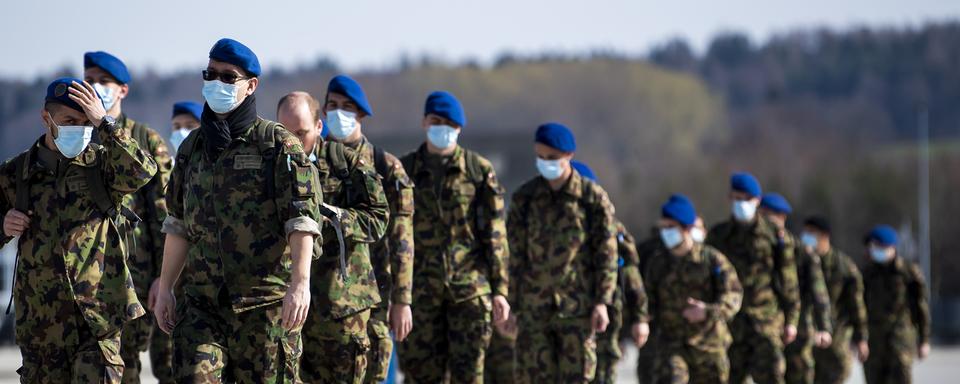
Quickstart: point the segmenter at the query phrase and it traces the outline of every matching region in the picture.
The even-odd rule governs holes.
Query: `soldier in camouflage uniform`
[[[655,371],[654,362],[656,355],[656,348],[655,344],[658,338],[656,334],[657,329],[656,324],[656,318],[649,318],[650,335],[647,342],[643,347],[638,349],[637,364],[636,372],[639,384],[648,384],[653,383],[654,375]],[[658,255],[662,255],[666,250],[662,249],[663,246],[657,226],[650,229],[647,239],[639,243],[636,248],[639,260],[638,269],[644,281],[648,275],[647,267],[654,258]]]
[[[120,354],[121,326],[144,315],[145,311],[137,298],[126,262],[126,246],[120,232],[125,216],[121,215],[123,198],[149,183],[157,171],[157,164],[107,113],[93,86],[78,79],[62,78],[49,85],[42,117],[48,132],[25,152],[0,165],[0,211],[5,214],[0,247],[19,235],[19,250],[13,292],[16,308],[16,340],[21,349],[22,367],[17,371],[23,383],[120,383],[125,368]],[[90,143],[92,135],[97,135],[100,144]]]
[[[388,218],[388,209],[380,179],[376,174],[372,164],[355,151],[337,142],[324,141],[320,136],[322,126],[319,102],[305,92],[295,92],[282,98],[278,106],[278,119],[308,146],[311,160],[318,167],[325,203],[339,214],[344,242],[341,257],[341,246],[335,233],[330,231],[324,232],[323,254],[314,266],[313,293],[314,305],[304,328],[304,352],[300,378],[309,383],[361,383],[365,375],[368,353],[371,347],[367,331],[372,308],[381,301],[370,257],[370,247],[383,237]],[[343,124],[343,121],[332,122],[335,108],[328,111],[327,120],[330,124]]]
[[[653,383],[727,383],[729,376],[729,363],[726,351],[732,340],[727,324],[738,311],[741,305],[743,291],[734,268],[723,254],[712,247],[695,241],[691,233],[696,217],[694,206],[684,195],[673,195],[661,208],[662,217],[659,223],[661,245],[648,263],[645,281],[649,299],[650,316],[657,322],[656,343]]]
[[[466,124],[465,114],[458,100],[450,93],[439,91],[430,94],[426,102],[422,126],[427,132],[427,141],[417,150],[402,157],[401,161],[419,193],[415,194],[414,235],[415,258],[413,285],[413,328],[406,341],[397,344],[400,363],[406,382],[438,384],[447,376],[451,382],[482,383],[485,351],[492,335],[492,322],[500,323],[509,316],[507,266],[508,250],[505,228],[503,191],[491,163],[483,157],[456,144],[458,135]]]
[[[367,331],[371,341],[371,346],[368,356],[368,368],[364,383],[379,383],[386,380],[393,348],[393,342],[390,335],[391,328],[399,341],[403,341],[412,328],[412,312],[410,306],[412,299],[412,285],[414,254],[413,237],[414,187],[398,158],[369,142],[362,132],[362,119],[368,115],[357,107],[368,103],[359,84],[348,76],[340,75],[331,80],[326,99],[325,108],[329,114],[339,109],[340,113],[355,114],[357,124],[330,127],[330,138],[357,151],[367,164],[372,164],[380,177],[389,206],[390,217],[385,237],[373,245],[370,253],[382,301],[372,309]]]
[[[189,135],[179,151],[167,196],[169,212],[162,229],[166,235],[163,263],[154,312],[161,329],[173,335],[175,346],[174,369],[177,383],[297,383],[302,344],[301,329],[311,303],[311,264],[315,241],[320,238],[321,189],[316,171],[296,137],[277,124],[257,117],[255,95],[261,70],[253,51],[233,39],[220,39],[210,51],[210,62],[203,73],[205,105],[200,128]],[[182,312],[177,306],[173,290],[184,269]]]
[[[761,192],[759,183],[751,174],[737,173],[731,177],[731,196],[733,219],[712,227],[705,242],[724,254],[735,267],[744,290],[743,307],[731,323],[731,329],[734,341],[728,353],[731,364],[730,382],[736,384],[743,383],[749,375],[757,384],[784,383],[785,365],[783,346],[793,341],[796,337],[800,306],[795,256],[793,249],[781,245],[776,228],[766,219],[756,214]]]
[[[134,193],[127,196],[124,204],[140,217],[141,221],[133,229],[134,244],[129,245],[132,249],[128,262],[137,294],[141,302],[147,302],[151,284],[159,274],[164,237],[160,229],[167,212],[164,194],[172,168],[172,160],[165,142],[158,133],[144,124],[135,121],[122,112],[122,103],[129,91],[130,74],[123,62],[109,53],[102,52],[87,52],[84,56],[84,78],[98,90],[108,114],[116,119],[118,124],[136,141],[141,148],[153,157],[158,166],[158,172],[148,184]],[[147,350],[154,325],[153,316],[144,316],[125,325],[122,333],[121,352],[125,365],[123,382],[129,384],[140,383],[140,352]]]
[[[894,229],[884,224],[874,228],[866,237],[870,262],[863,270],[864,293],[869,329],[869,356],[864,364],[864,372],[868,384],[908,384],[912,382],[911,368],[914,356],[924,359],[929,354],[930,320],[924,278],[918,267],[901,257],[896,250],[897,235]]]
[[[806,253],[818,255],[820,262],[830,301],[832,332],[830,345],[823,348],[815,348],[813,352],[815,363],[815,382],[825,384],[841,384],[845,382],[851,371],[849,350],[851,345],[851,340],[855,344],[862,361],[868,356],[866,316],[866,311],[863,301],[863,282],[857,265],[845,254],[831,245],[830,239],[831,231],[829,222],[823,217],[812,217],[806,220],[801,238]]]
[[[569,165],[576,147],[572,132],[565,126],[555,123],[547,123],[537,128],[534,147],[539,176],[523,184],[513,196],[507,223],[512,254],[510,259],[511,305],[516,311],[509,323],[516,321],[518,329],[516,376],[518,383],[588,383],[594,379],[597,361],[596,350],[596,334],[604,332],[609,324],[608,307],[612,305],[617,282],[617,242],[614,209],[605,191],[597,184],[583,177]]]
[[[778,238],[783,247],[794,249],[796,260],[801,303],[801,308],[798,333],[795,341],[787,345],[784,352],[786,363],[785,381],[789,384],[813,384],[815,373],[813,351],[814,345],[820,348],[826,348],[831,344],[830,301],[824,280],[819,255],[807,252],[794,235],[786,230],[786,221],[793,208],[783,196],[776,193],[766,193],[761,200],[760,214],[776,227]]]

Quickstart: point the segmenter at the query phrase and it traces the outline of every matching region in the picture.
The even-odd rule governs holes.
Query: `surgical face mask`
[[[804,232],[801,236],[801,241],[804,246],[811,248],[815,248],[818,244],[818,240],[816,236],[808,232]]]
[[[456,145],[460,131],[457,129],[447,125],[432,125],[428,128],[427,135],[428,141],[434,146],[441,149],[446,149]]]
[[[555,180],[561,177],[565,171],[563,166],[564,160],[560,159],[556,160],[546,160],[538,157],[536,160],[536,166],[541,176],[548,180]]]
[[[109,111],[116,102],[116,95],[114,89],[106,86],[99,83],[94,83],[93,86],[95,90],[98,94],[104,106],[105,110]]]
[[[170,139],[171,144],[176,152],[180,146],[190,133],[190,129],[174,129],[171,134]]]
[[[887,252],[887,248],[873,245],[871,245],[869,252],[872,260],[877,263],[884,263],[888,262],[891,258]]]
[[[216,79],[211,81],[205,81],[202,90],[202,94],[205,100],[212,111],[222,114],[230,112],[236,108],[241,103],[237,99],[239,88],[237,84],[226,84]]]
[[[326,126],[330,128],[330,132],[336,139],[341,140],[351,136],[356,130],[358,123],[356,118],[357,114],[355,113],[340,109],[335,109],[337,110],[328,111],[326,118]]]
[[[706,235],[704,229],[697,227],[695,227],[690,230],[691,236],[694,241],[698,243],[703,243]]]
[[[732,204],[732,213],[736,220],[742,222],[747,222],[752,221],[755,216],[756,211],[757,207],[751,200],[735,200]]]
[[[76,158],[87,147],[91,140],[93,131],[93,126],[59,126],[58,135],[54,140],[55,145],[63,156],[69,158]]]
[[[683,235],[679,227],[672,227],[670,228],[662,228],[660,231],[660,236],[665,246],[669,249],[675,248],[680,245],[683,241]]]

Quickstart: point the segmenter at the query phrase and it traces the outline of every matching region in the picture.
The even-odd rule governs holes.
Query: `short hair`
[[[314,120],[315,121],[319,120],[320,116],[320,104],[318,100],[308,93],[304,91],[294,91],[283,96],[279,101],[277,107],[277,115],[279,116],[280,109],[285,105],[301,100],[306,102]]]
[[[831,234],[831,226],[829,221],[825,217],[819,216],[811,216],[804,221],[804,225],[811,227],[829,235]]]

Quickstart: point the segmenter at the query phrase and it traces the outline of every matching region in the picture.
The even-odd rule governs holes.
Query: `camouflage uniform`
[[[637,379],[640,384],[650,384],[654,382],[656,349],[655,345],[658,338],[656,334],[657,330],[655,318],[649,318],[650,334],[647,342],[643,347],[638,350],[637,365]],[[642,276],[648,276],[650,272],[646,269],[651,261],[666,251],[663,247],[658,228],[652,228],[648,238],[636,246],[639,259],[638,268]]]
[[[122,114],[117,120],[117,125],[127,131],[128,135],[135,139],[143,150],[153,157],[158,167],[158,172],[148,184],[136,192],[126,197],[124,203],[142,219],[132,232],[136,243],[131,245],[133,251],[128,260],[128,264],[139,300],[144,303],[147,301],[150,287],[154,279],[159,277],[163,253],[164,236],[161,232],[162,223],[166,216],[167,211],[164,193],[170,178],[172,162],[166,143],[157,132],[143,124],[136,122]],[[170,346],[169,336],[156,328],[154,316],[144,316],[124,325],[121,340],[121,352],[125,365],[123,382],[128,384],[139,383],[141,367],[140,352],[147,350],[153,335],[157,336],[159,346]],[[163,383],[172,382],[171,365],[167,362],[151,360],[151,365],[155,376]]]
[[[294,231],[320,236],[320,188],[315,168],[309,163],[299,140],[276,123],[257,118],[250,127],[236,138],[213,160],[204,148],[202,128],[191,133],[180,148],[167,195],[169,213],[163,225],[163,233],[183,236],[189,244],[183,278],[183,309],[173,335],[175,345],[174,370],[178,382],[218,382],[225,381],[271,383],[298,382],[298,368],[301,352],[300,329],[286,331],[281,326],[282,303],[291,274],[292,259],[287,239]]]
[[[734,268],[722,253],[707,245],[695,244],[689,253],[677,256],[662,247],[647,265],[645,282],[649,299],[650,315],[657,323],[655,372],[652,376],[655,383],[726,383],[729,376],[729,364],[726,351],[733,340],[726,323],[735,317],[741,305],[743,291]],[[688,306],[688,297],[706,302],[706,319],[700,323],[690,323],[682,314]]]
[[[382,152],[382,164],[378,163],[375,147],[364,137],[360,141],[350,147],[354,148],[366,164],[373,164],[376,171],[382,179],[382,185],[389,207],[390,219],[387,224],[385,237],[372,246],[370,256],[382,301],[372,309],[368,330],[371,346],[367,357],[368,365],[365,383],[380,383],[387,378],[393,347],[389,326],[387,322],[389,304],[403,304],[410,305],[412,301],[412,284],[414,255],[413,238],[414,187],[398,158],[389,153]]]
[[[647,299],[639,269],[639,257],[634,237],[628,232],[622,222],[616,221],[617,234],[618,266],[617,285],[612,305],[607,307],[610,323],[605,332],[597,335],[597,369],[593,383],[602,384],[612,384],[616,382],[616,367],[622,356],[620,345],[622,331],[629,335],[632,324],[639,322],[648,322],[647,309]]]
[[[815,369],[813,353],[815,332],[831,332],[830,311],[830,299],[824,279],[819,255],[805,251],[797,241],[795,236],[786,232],[783,240],[786,247],[793,247],[797,262],[797,270],[800,293],[801,305],[800,317],[797,337],[793,342],[787,345],[784,352],[786,363],[785,381],[789,384],[810,384],[814,382]]]
[[[489,346],[486,351],[483,382],[486,384],[513,384],[515,381],[516,343],[516,339],[515,335],[504,335],[495,328]]]
[[[490,295],[508,295],[507,262],[508,252],[505,227],[503,191],[491,163],[477,154],[458,146],[452,155],[445,157],[427,153],[425,143],[416,151],[406,155],[401,160],[407,173],[411,176],[418,191],[414,198],[415,258],[412,307],[414,327],[407,339],[399,345],[400,364],[407,381],[414,383],[439,383],[448,371],[450,379],[455,382],[482,383],[485,351],[492,335],[492,307]]]
[[[734,266],[744,289],[743,307],[731,323],[734,342],[728,351],[731,368],[730,382],[736,384],[743,383],[749,374],[757,384],[783,383],[785,371],[782,336],[784,326],[788,324],[796,326],[798,322],[800,305],[794,249],[784,246],[778,240],[775,226],[759,215],[751,224],[741,224],[732,219],[713,227],[708,234],[706,241],[725,255]]]
[[[600,303],[612,307],[617,283],[617,231],[613,207],[605,191],[598,185],[574,172],[561,190],[553,191],[545,179],[537,177],[521,186],[513,196],[508,219],[508,233],[511,249],[511,308],[515,311],[519,327],[516,374],[518,383],[588,383],[594,378],[596,369],[596,336],[590,322],[593,308]]]
[[[819,255],[830,300],[831,312],[831,322],[833,326],[832,344],[826,349],[814,348],[815,368],[815,382],[821,384],[843,384],[851,372],[850,344],[867,340],[866,310],[863,300],[863,281],[857,265],[846,255],[835,248],[831,248],[829,252]]]
[[[367,355],[371,347],[368,329],[372,308],[381,302],[369,248],[383,237],[388,221],[388,205],[380,179],[371,162],[366,161],[363,156],[339,143],[322,140],[314,149],[315,163],[320,179],[325,203],[343,210],[341,221],[345,245],[346,277],[341,272],[339,242],[330,225],[325,230],[322,256],[313,264],[311,288],[314,303],[304,326],[304,342],[305,348],[300,377],[307,383],[362,383],[367,365]]]
[[[907,384],[911,383],[911,366],[918,347],[923,344],[929,342],[930,330],[930,318],[923,275],[918,268],[898,255],[892,262],[885,264],[871,263],[863,270],[864,292],[864,300],[866,305],[869,328],[869,356],[864,365],[864,371],[868,384],[894,383]]]
[[[145,310],[138,300],[126,261],[126,247],[118,228],[118,209],[124,197],[147,184],[157,172],[157,164],[122,129],[116,129],[114,134],[100,133],[102,146],[92,143],[76,158],[68,159],[46,147],[42,138],[27,151],[0,165],[0,211],[4,214],[17,205],[16,181],[22,177],[28,198],[21,200],[32,218],[31,225],[18,240],[19,256],[13,292],[16,310],[16,340],[21,349],[22,367],[17,371],[23,383],[54,383],[87,382],[120,383],[124,365],[120,353],[121,326],[145,314]],[[113,212],[102,212],[94,198],[86,168],[100,167],[106,194],[113,206]],[[0,247],[13,239],[0,234]]]

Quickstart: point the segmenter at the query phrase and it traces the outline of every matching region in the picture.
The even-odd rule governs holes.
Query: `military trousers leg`
[[[121,356],[124,362],[125,367],[122,382],[125,384],[139,384],[141,368],[140,353],[147,350],[150,340],[153,328],[154,316],[148,314],[123,325],[121,336]]]
[[[154,324],[154,329],[150,339],[149,354],[152,372],[159,384],[175,384],[173,373],[173,340],[171,336],[162,331],[159,327]]]
[[[611,305],[607,307],[610,322],[605,332],[597,335],[597,365],[595,377],[592,383],[599,384],[612,384],[616,382],[616,367],[622,356],[622,352],[619,344],[621,332],[623,328],[622,310],[615,305]]]
[[[757,384],[783,384],[786,368],[783,352],[782,333],[782,327],[778,324],[764,328],[768,328],[770,332],[760,332],[743,316],[737,316],[732,325],[734,341],[728,350],[728,355],[731,365],[730,382],[734,384],[744,384],[748,375]]]
[[[370,346],[367,356],[367,368],[364,382],[372,384],[379,383],[387,379],[390,361],[393,349],[393,341],[390,334],[390,330],[387,320],[387,309],[385,306],[373,309],[368,323],[367,330],[370,341]]]
[[[485,295],[459,302],[443,298],[434,298],[415,296],[412,307],[414,327],[407,339],[399,345],[398,351],[402,370],[405,376],[405,383],[418,383],[431,384],[445,382],[482,384],[484,375],[485,353],[489,345],[492,334],[492,304],[489,296]]]
[[[81,325],[80,345],[63,345],[54,347],[42,346],[44,347],[21,346],[22,366],[17,370],[22,384],[52,384],[75,383],[79,384],[94,383],[121,384],[124,368],[122,358],[120,354],[121,334],[118,330],[98,339],[93,336],[83,322],[81,317],[73,322]]]
[[[788,344],[784,351],[784,355],[786,363],[785,383],[789,384],[813,384],[815,375],[815,370],[813,352],[814,345],[813,340],[810,336],[813,332],[811,328],[810,332],[796,338],[793,343]]]
[[[368,334],[368,325],[372,311],[367,309],[339,319],[322,318],[319,311],[313,310],[304,327],[304,341],[305,349],[301,367],[301,377],[305,383],[329,384],[359,384],[363,382],[367,367],[367,355],[371,346]]]
[[[830,346],[826,348],[814,348],[813,353],[814,359],[815,377],[814,381],[818,384],[841,384],[845,383],[851,372],[852,357],[850,352],[852,331],[849,327],[835,332]]]
[[[504,335],[495,330],[492,336],[490,344],[486,352],[484,371],[484,384],[514,384],[514,377],[516,346],[516,338]]]
[[[660,384],[724,384],[728,382],[730,365],[725,351],[704,351],[686,347],[676,347],[661,351],[654,360],[657,371],[653,376],[653,382]]]
[[[556,316],[546,317],[529,316],[519,312],[519,331],[517,341],[517,382],[525,384],[544,383],[589,383],[594,379],[596,368],[596,336],[590,325],[590,317],[561,318]]]
[[[915,337],[899,337],[903,335],[893,335],[889,337],[881,337],[882,333],[871,330],[869,342],[870,352],[863,368],[867,384],[891,384],[895,383],[908,384],[912,383],[912,370],[913,356],[916,350]]]
[[[653,333],[653,324],[651,324],[651,333],[646,344],[641,348],[638,351],[636,370],[637,376],[637,380],[639,384],[649,384],[654,383],[654,378],[656,375],[656,366],[655,362],[657,354],[657,348],[655,344],[656,337]]]

